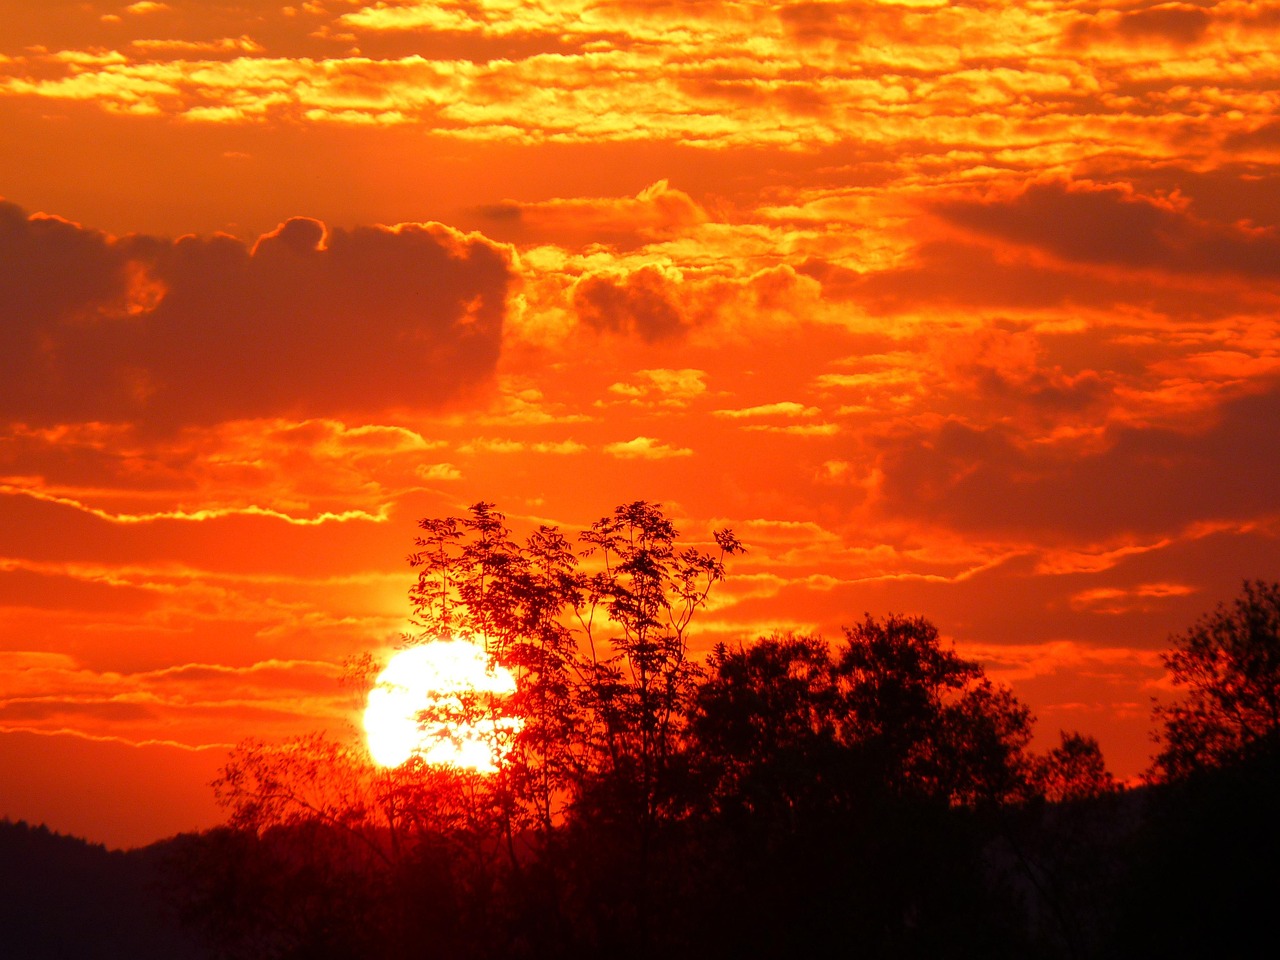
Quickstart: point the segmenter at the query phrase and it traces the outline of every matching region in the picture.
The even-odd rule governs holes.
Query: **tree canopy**
[[[394,768],[374,768],[358,745],[316,735],[285,744],[243,743],[215,786],[235,831],[211,845],[205,904],[253,903],[221,931],[242,930],[235,948],[251,956],[310,955],[325,940],[356,956],[401,957],[430,917],[436,939],[458,957],[539,956],[681,957],[828,951],[856,933],[876,955],[936,955],[958,946],[995,957],[1010,894],[990,871],[991,812],[1024,803],[1051,782],[1065,795],[1106,781],[1097,744],[1077,735],[1045,759],[1028,751],[1033,719],[1025,706],[953,649],[923,616],[863,616],[834,643],[814,635],[784,634],[692,652],[693,629],[742,544],[729,530],[709,531],[701,544],[683,544],[675,524],[653,503],[622,504],[574,538],[545,525],[519,539],[491,503],[476,503],[462,516],[424,519],[410,555],[412,626],[403,646],[468,637],[517,676],[516,693],[502,708],[523,718],[489,775],[427,763],[417,756]],[[367,658],[355,673],[367,682],[377,667]],[[467,710],[498,709],[477,696]],[[364,922],[364,945],[350,927]]]
[[[1246,759],[1261,749],[1275,748],[1280,737],[1280,584],[1246,580],[1241,594],[1230,604],[1221,604],[1182,634],[1169,638],[1173,649],[1162,657],[1175,685],[1187,691],[1182,702],[1156,708],[1155,715],[1161,727],[1157,737],[1162,747],[1155,760],[1155,774],[1169,778],[1179,778],[1203,769],[1220,767]]]

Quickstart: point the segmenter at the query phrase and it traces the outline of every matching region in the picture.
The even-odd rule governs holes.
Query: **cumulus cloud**
[[[455,466],[449,463],[436,463],[438,464],[422,465],[416,468],[416,474],[424,480],[429,482],[446,480],[450,481],[462,479],[462,474]]]
[[[638,436],[630,441],[623,441],[607,444],[604,448],[605,453],[618,459],[655,460],[691,456],[694,452],[689,448],[673,447],[657,439],[645,436]]]
[[[669,408],[683,408],[706,394],[705,371],[689,368],[677,369],[657,368],[638,371],[633,380],[615,382],[608,387],[609,393],[640,405],[653,405]]]
[[[665,272],[657,267],[645,266],[623,276],[589,275],[579,281],[573,290],[573,305],[581,323],[597,331],[634,335],[650,343],[677,338],[685,332],[689,325],[676,282]]]
[[[417,409],[450,401],[491,376],[498,358],[510,272],[505,252],[482,238],[430,223],[329,231],[316,220],[292,219],[250,247],[228,236],[166,240],[141,236],[116,238],[63,221],[24,214],[7,202],[0,207],[0,417],[29,422],[136,420],[162,427],[273,415],[329,415],[394,408]]]

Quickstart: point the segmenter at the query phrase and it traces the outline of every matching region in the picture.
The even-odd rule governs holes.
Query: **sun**
[[[432,641],[400,651],[388,662],[369,694],[363,720],[370,754],[376,764],[393,768],[418,755],[429,764],[447,765],[484,773],[495,772],[510,739],[522,727],[522,719],[505,712],[504,701],[516,691],[515,678],[508,669],[492,662],[480,646],[463,639]]]

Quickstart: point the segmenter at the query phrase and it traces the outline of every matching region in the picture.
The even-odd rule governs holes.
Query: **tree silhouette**
[[[1060,731],[1060,744],[1033,762],[1033,780],[1037,793],[1053,803],[1070,802],[1105,796],[1119,789],[1114,777],[1106,767],[1099,743],[1094,737],[1077,732]]]
[[[1003,812],[998,849],[1008,853],[1007,867],[1022,889],[1029,936],[1040,954],[1081,960],[1102,955],[1120,872],[1121,848],[1128,840],[1133,825],[1121,815],[1126,797],[1107,768],[1097,739],[1080,733],[1061,731],[1059,744],[1030,762],[1031,800]]]
[[[432,950],[464,960],[610,957],[623,960],[866,954],[875,957],[1086,957],[1178,947],[1182,918],[1207,898],[1203,878],[1239,868],[1270,869],[1275,845],[1265,841],[1276,789],[1258,790],[1257,777],[1275,776],[1265,745],[1274,736],[1275,628],[1280,588],[1248,583],[1242,600],[1199,623],[1167,661],[1192,697],[1164,712],[1170,756],[1191,757],[1209,776],[1184,777],[1136,792],[1118,789],[1092,736],[1067,732],[1042,756],[1029,752],[1032,718],[1027,708],[944,641],[924,617],[867,615],[830,643],[816,636],[780,635],[716,646],[704,663],[690,655],[690,631],[741,545],[728,530],[690,547],[657,505],[640,501],[621,506],[572,539],[550,526],[518,538],[492,504],[478,502],[460,516],[424,520],[412,555],[412,622],[404,646],[468,638],[517,675],[517,692],[508,706],[460,697],[462,711],[510,710],[524,719],[489,775],[425,762],[419,755],[392,769],[373,767],[360,744],[317,735],[282,744],[246,743],[234,754],[216,789],[231,813],[228,828],[206,836],[193,897],[227,956],[397,958]],[[1238,880],[1211,903],[1244,925],[1265,887]],[[1197,928],[1197,949],[1223,942],[1211,916]],[[378,669],[370,658],[354,671],[367,682]],[[420,722],[445,720],[426,707]]]
[[[1032,764],[1024,751],[1031,734],[1031,713],[1007,690],[990,683],[980,666],[943,647],[936,628],[924,618],[891,615],[881,620],[870,617],[845,630],[844,640],[833,649],[821,638],[789,635],[768,637],[749,647],[718,645],[710,658],[711,676],[699,689],[694,716],[695,751],[714,768],[718,792],[750,808],[776,803],[793,807],[801,791],[832,788],[832,763],[872,776],[887,790],[963,806],[1020,798],[1027,793]]]
[[[1162,657],[1175,685],[1188,689],[1184,702],[1155,708],[1155,719],[1163,725],[1157,739],[1163,746],[1155,760],[1153,775],[1173,780],[1207,768],[1221,767],[1244,759],[1262,749],[1275,749],[1280,735],[1280,583],[1244,582],[1242,594],[1229,606],[1221,603],[1214,612],[1201,618],[1184,634],[1171,637],[1174,650]]]
[[[1028,770],[1024,750],[1031,737],[1031,714],[1007,689],[993,685],[978,665],[941,646],[936,627],[924,618],[891,616],[880,622],[869,616],[853,627],[846,628],[839,668],[848,714],[846,737],[858,739],[876,756],[887,781],[899,784],[902,790],[938,797],[954,804],[968,805],[1016,799],[1025,793]]]
[[[730,948],[704,942],[702,952],[714,955],[824,955],[856,942],[870,956],[1000,955],[1007,918],[1013,915],[983,866],[985,830],[978,811],[1025,793],[1030,712],[984,677],[981,668],[943,647],[935,627],[922,618],[868,616],[834,645],[812,636],[774,635],[751,645],[718,645],[709,660],[710,674],[697,691],[691,722],[690,761],[701,780],[704,806],[698,841],[711,848],[694,896]]]
[[[1246,580],[1239,596],[1198,619],[1184,634],[1171,636],[1172,650],[1162,657],[1176,685],[1188,691],[1183,701],[1154,709],[1161,749],[1147,775],[1152,785],[1144,792],[1141,822],[1132,844],[1125,883],[1117,898],[1116,955],[1187,956],[1248,956],[1273,935],[1270,927],[1274,906],[1274,872],[1280,849],[1276,812],[1280,807],[1280,584]]]
[[[715,531],[713,550],[679,546],[679,532],[656,505],[641,501],[619,507],[582,534],[578,550],[555,528],[543,526],[518,543],[492,504],[476,503],[463,516],[425,519],[408,560],[417,576],[410,590],[413,629],[401,638],[405,647],[460,637],[477,643],[517,675],[517,692],[506,706],[483,694],[424,708],[418,720],[429,728],[448,725],[450,710],[491,715],[508,710],[524,720],[492,775],[427,764],[418,756],[393,769],[374,769],[361,745],[312,734],[281,745],[247,742],[235,751],[214,788],[240,838],[221,844],[233,864],[279,861],[277,872],[308,897],[283,896],[268,929],[297,930],[279,950],[305,950],[305,938],[337,915],[345,891],[382,891],[381,902],[403,908],[381,912],[381,936],[369,938],[369,956],[381,945],[402,942],[418,915],[394,893],[422,884],[438,887],[472,934],[464,953],[505,955],[504,935],[518,936],[497,914],[518,914],[550,941],[565,943],[564,923],[541,923],[549,917],[573,918],[576,937],[618,956],[627,944],[644,954],[648,947],[664,825],[680,817],[685,717],[700,674],[688,651],[689,626],[725,573],[724,558],[743,549],[730,531]],[[353,663],[352,674],[367,684],[379,667],[368,656]],[[288,913],[332,900],[311,925]],[[296,852],[288,840],[306,835]]]

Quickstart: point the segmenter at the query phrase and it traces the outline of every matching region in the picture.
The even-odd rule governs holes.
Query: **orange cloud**
[[[1077,608],[1097,613],[1116,615],[1126,613],[1138,607],[1145,607],[1164,598],[1186,596],[1196,592],[1196,588],[1184,584],[1168,583],[1151,583],[1130,588],[1112,587],[1099,587],[1079,592],[1071,597],[1071,604]]]
[[[1231,520],[1269,513],[1275,508],[1267,494],[1280,480],[1280,438],[1271,438],[1280,420],[1280,390],[1270,383],[1263,392],[1239,397],[1222,405],[1215,423],[1199,430],[1112,428],[1100,449],[1068,454],[1026,442],[1004,426],[972,427],[955,419],[884,442],[882,495],[887,509],[967,526],[1041,532],[1067,530],[1086,535],[1106,531],[1155,532],[1181,527],[1190,516],[1202,521]]]
[[[695,369],[672,369],[660,368],[639,371],[632,382],[616,382],[607,387],[610,393],[636,404],[656,406],[662,408],[683,408],[706,394],[705,371]]]
[[[772,403],[737,409],[722,409],[713,411],[713,415],[735,419],[766,417],[774,416],[789,417],[812,417],[820,412],[817,408],[798,403],[794,401],[781,401]]]
[[[581,323],[600,331],[635,335],[647,341],[667,340],[680,336],[689,324],[676,285],[677,281],[657,268],[645,266],[621,278],[594,275],[585,277],[574,287],[573,304]]]
[[[604,452],[611,456],[622,459],[656,460],[692,456],[693,449],[674,447],[653,438],[644,436],[638,436],[631,440],[607,444],[604,448]]]
[[[402,395],[402,384],[413,381],[419,404],[436,405],[490,378],[498,355],[510,276],[506,253],[480,237],[463,235],[437,224],[330,230],[313,220],[293,219],[249,248],[229,237],[183,238],[173,243],[144,237],[114,238],[61,221],[24,216],[15,206],[0,206],[0,289],[12,292],[0,304],[5,326],[0,411],[11,418],[33,422],[140,419],[158,427],[287,413],[331,414],[382,408]],[[140,268],[160,291],[141,304],[129,301]]]
[[[72,733],[137,745],[161,742],[195,749],[226,748],[243,737],[273,728],[283,733],[306,728],[306,723],[324,719],[331,725],[341,725],[353,711],[350,699],[338,686],[339,668],[323,662],[267,660],[240,667],[201,663],[182,664],[155,670],[126,673],[93,670],[65,655],[24,651],[0,652],[0,672],[22,678],[17,686],[10,685],[0,699],[0,731],[54,734]],[[166,731],[162,742],[153,735],[157,728]]]
[[[708,215],[687,193],[673,188],[666,179],[651,184],[634,197],[557,199],[539,202],[508,201],[484,208],[479,212],[491,225],[493,235],[525,242],[555,242],[563,246],[594,244],[612,244],[626,248],[679,235],[694,229],[708,220]]]
[[[1066,260],[1186,273],[1232,272],[1259,280],[1280,279],[1280,235],[1275,228],[1210,222],[1193,216],[1185,202],[1138,196],[1126,185],[1101,185],[1086,183],[1043,182],[1030,185],[1016,195],[983,202],[949,202],[937,208],[945,219],[978,232],[1037,247]]]

